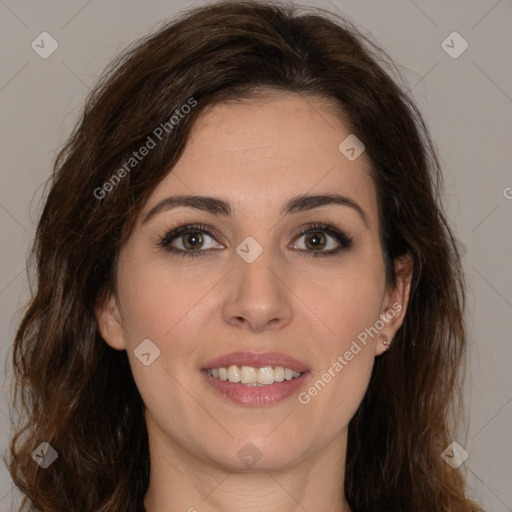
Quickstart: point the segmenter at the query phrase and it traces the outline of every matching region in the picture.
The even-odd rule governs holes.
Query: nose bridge
[[[279,258],[274,248],[267,244],[265,248],[258,249],[257,242],[251,241],[246,241],[238,246],[237,252],[240,259],[237,261],[236,266],[243,284],[240,291],[263,292],[268,296],[270,292],[275,293],[279,293],[279,287],[276,281],[276,276],[279,266]],[[240,253],[244,254],[241,257]]]
[[[224,308],[224,315],[227,322],[234,323],[246,322],[253,330],[264,329],[268,324],[285,326],[291,320],[292,312],[292,306],[290,302],[290,292],[285,283],[285,266],[276,249],[270,242],[271,236],[266,236],[264,245],[259,243],[255,238],[247,237],[237,247],[234,256],[233,288],[228,294]]]

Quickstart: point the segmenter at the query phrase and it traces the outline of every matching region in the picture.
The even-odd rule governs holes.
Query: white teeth
[[[240,383],[249,386],[271,385],[275,382],[282,382],[285,380],[291,380],[300,377],[303,373],[279,366],[276,367],[266,366],[258,368],[247,366],[230,365],[229,367],[223,367],[208,369],[207,372],[212,377],[225,381],[227,380],[233,383]]]
[[[260,384],[268,385],[269,384],[273,384],[275,379],[274,378],[274,369],[271,367],[263,367],[259,369],[258,373],[257,382]]]
[[[244,384],[252,384],[257,382],[258,378],[258,371],[256,368],[247,366],[242,366],[240,372],[241,378],[240,382]]]
[[[274,369],[274,380],[277,382],[282,382],[284,379],[285,371],[284,367],[281,367],[279,366]]]
[[[227,374],[227,379],[231,382],[235,383],[241,381],[241,374],[239,369],[237,365],[232,365],[228,367]]]

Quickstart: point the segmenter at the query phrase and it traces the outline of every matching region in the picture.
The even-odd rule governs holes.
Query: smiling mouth
[[[227,367],[209,368],[204,371],[210,376],[221,381],[228,381],[232,383],[238,383],[247,386],[267,386],[276,383],[293,380],[299,377],[304,373],[280,366],[267,366],[259,367],[231,365]]]

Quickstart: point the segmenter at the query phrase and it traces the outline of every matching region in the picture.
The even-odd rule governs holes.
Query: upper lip
[[[249,366],[259,368],[266,366],[271,366],[273,367],[280,366],[303,373],[310,369],[307,365],[289,356],[275,352],[270,352],[260,353],[244,351],[239,351],[219,356],[206,362],[201,368],[201,370],[211,369],[223,367],[228,367],[232,365],[243,366]]]

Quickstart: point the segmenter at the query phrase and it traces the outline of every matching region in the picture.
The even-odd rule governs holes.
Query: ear
[[[120,313],[115,295],[113,293],[107,297],[103,296],[98,298],[95,308],[95,314],[100,334],[108,345],[117,350],[122,350],[126,349],[123,327]]]
[[[396,276],[396,286],[388,288],[385,293],[382,305],[380,316],[384,325],[379,333],[379,337],[376,349],[376,355],[380,355],[392,345],[392,341],[396,333],[401,326],[406,312],[408,303],[413,270],[413,261],[410,254],[406,254],[394,260],[394,265]],[[384,335],[390,343],[390,345],[383,345]]]

